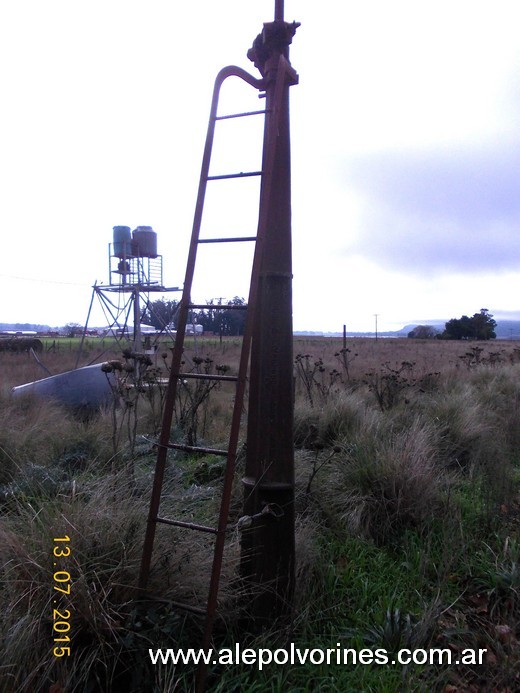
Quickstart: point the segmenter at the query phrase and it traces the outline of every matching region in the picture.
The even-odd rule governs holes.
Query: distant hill
[[[425,321],[421,323],[415,323],[406,325],[402,328],[394,333],[392,333],[396,336],[407,337],[409,333],[419,325],[423,325],[430,326],[434,328],[439,332],[443,332],[447,321]]]
[[[27,323],[0,323],[0,331],[26,331],[47,332],[51,330],[56,330],[56,327],[53,328],[48,325],[33,324]]]
[[[516,339],[520,340],[520,320],[497,320],[497,326],[495,331],[498,339]],[[415,323],[406,325],[399,330],[379,333],[380,336],[395,337],[407,337],[410,332],[420,324],[425,325],[432,326],[440,332],[444,331],[446,321],[425,321],[421,323]],[[370,336],[374,336],[373,332]]]
[[[520,320],[497,320],[497,324],[496,333],[498,339],[520,339]]]
[[[441,321],[436,320],[430,321],[426,320],[420,323],[416,323],[408,324],[398,330],[392,331],[379,331],[377,336],[391,338],[407,338],[409,333],[419,325],[428,325],[433,327],[443,333],[447,320]],[[497,320],[497,326],[496,331],[497,339],[509,339],[520,340],[520,320]],[[300,331],[294,334],[304,336],[342,337],[342,332],[322,332]],[[375,338],[375,332],[357,332],[347,331],[347,337],[355,337],[360,338],[362,337]]]
[[[414,323],[405,325],[401,329],[393,331],[379,331],[377,335],[381,337],[398,338],[406,338],[411,331],[420,324],[425,325],[429,325],[435,328],[441,333],[444,329],[446,321],[440,321],[436,320],[430,321],[426,320],[420,323]],[[520,340],[520,320],[497,320],[497,327],[496,329],[497,339],[509,339]],[[0,331],[25,331],[48,332],[60,328],[46,325],[27,323],[0,323]],[[338,337],[342,336],[343,332],[302,331],[298,331],[294,334],[302,336],[313,336]],[[348,331],[346,336],[351,337],[375,337],[375,332],[356,332]]]

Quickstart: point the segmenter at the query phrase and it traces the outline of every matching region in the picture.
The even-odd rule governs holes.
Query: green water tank
[[[120,258],[132,257],[132,241],[131,228],[127,226],[113,226],[113,255]]]

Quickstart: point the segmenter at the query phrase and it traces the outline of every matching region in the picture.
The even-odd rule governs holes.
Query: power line
[[[53,284],[82,287],[91,286],[91,285],[87,283],[67,282],[60,281],[47,279],[39,279],[32,277],[23,277],[15,275],[0,274],[0,278],[21,280],[22,281],[29,282],[42,283]]]

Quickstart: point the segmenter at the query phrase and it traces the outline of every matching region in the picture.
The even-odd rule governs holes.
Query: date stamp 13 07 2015
[[[70,656],[71,652],[71,637],[70,633],[71,625],[71,614],[70,610],[62,607],[60,603],[62,600],[61,595],[71,595],[71,578],[70,571],[65,569],[68,567],[71,554],[70,538],[67,536],[53,538],[53,590],[54,594],[53,603],[52,633],[53,637],[53,655],[56,657],[63,657]]]

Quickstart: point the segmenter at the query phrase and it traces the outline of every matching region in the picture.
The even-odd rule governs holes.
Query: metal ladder
[[[266,226],[266,212],[271,193],[278,124],[285,84],[297,81],[295,74],[286,58],[280,54],[273,98],[269,110],[260,110],[221,116],[217,115],[220,90],[225,80],[231,77],[238,77],[261,92],[265,91],[265,81],[254,77],[239,67],[231,66],[222,69],[216,78],[204,151],[183,292],[178,311],[177,335],[173,349],[172,362],[166,394],[161,432],[157,446],[157,458],[139,580],[139,588],[146,589],[151,565],[156,526],[163,524],[215,535],[213,559],[206,610],[182,604],[177,606],[206,616],[202,647],[206,649],[210,646],[215,617],[229,512],[252,339],[262,255],[262,243]],[[245,327],[237,375],[185,373],[181,370],[184,342],[190,311],[199,309],[226,310],[235,306],[208,304],[195,304],[191,302],[191,292],[195,269],[198,245],[206,243],[223,243],[228,242],[255,242],[248,303],[236,309],[247,309]],[[185,451],[195,454],[212,454],[226,457],[226,462],[218,523],[213,527],[162,517],[159,512],[167,454],[170,449]],[[179,379],[196,378],[208,380],[230,381],[236,384],[235,398],[227,449],[223,450],[172,443],[170,435]],[[200,238],[200,234],[207,183],[216,180],[250,177],[261,176],[260,201],[257,235],[228,238]],[[212,148],[216,123],[221,120],[251,116],[265,114],[262,170],[213,176],[209,175]],[[197,690],[203,690],[205,673],[198,677]]]

